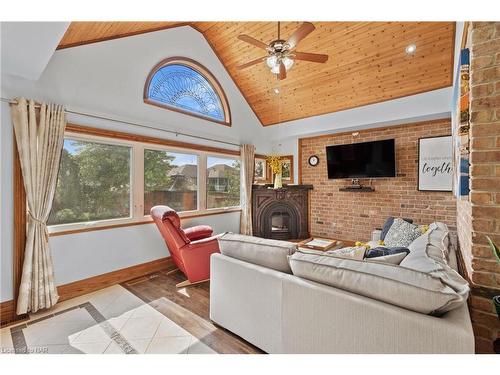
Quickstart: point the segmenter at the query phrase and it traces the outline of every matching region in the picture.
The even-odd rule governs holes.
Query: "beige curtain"
[[[254,176],[254,164],[255,148],[253,145],[245,144],[241,146],[241,155],[242,177],[242,210],[240,222],[240,234],[252,235],[253,231],[252,226],[252,187]]]
[[[22,314],[53,306],[59,298],[54,282],[52,262],[48,240],[48,233],[46,224],[51,208],[56,186],[59,164],[63,142],[64,130],[66,122],[64,109],[60,106],[41,104],[39,111],[35,109],[35,104],[34,100],[18,99],[16,104],[11,105],[11,113],[27,199],[28,218],[23,268],[17,304],[17,314]]]

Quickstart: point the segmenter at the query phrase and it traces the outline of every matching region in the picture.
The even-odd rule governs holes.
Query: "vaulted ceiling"
[[[277,22],[72,22],[58,47],[65,48],[179,26],[190,25],[203,34],[264,126],[329,113],[451,86],[452,80],[455,24],[450,22],[314,22],[316,30],[300,42],[297,51],[329,54],[329,60],[324,65],[297,60],[284,81],[278,81],[264,62],[244,70],[237,70],[238,65],[263,56],[267,53],[236,38],[239,34],[246,34],[267,43],[277,38]],[[301,22],[282,22],[281,27],[281,36],[287,39]],[[417,48],[415,54],[407,55],[404,49],[410,44],[415,44]]]

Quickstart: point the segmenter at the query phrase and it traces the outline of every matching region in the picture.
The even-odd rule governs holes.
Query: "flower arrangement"
[[[282,164],[283,160],[281,156],[277,155],[271,155],[267,156],[266,160],[274,174],[277,174],[282,172]]]
[[[269,155],[266,159],[266,160],[270,167],[274,175],[274,189],[278,189],[282,187],[282,166],[283,160],[281,156],[277,155]]]

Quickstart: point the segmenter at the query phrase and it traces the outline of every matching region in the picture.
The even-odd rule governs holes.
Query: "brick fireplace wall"
[[[493,353],[493,341],[500,339],[500,321],[495,312],[491,298],[495,295],[500,295],[500,268],[487,244],[485,235],[489,235],[496,243],[500,245],[500,22],[471,22],[467,31],[467,46],[470,50],[470,102],[469,106],[470,116],[470,200],[466,198],[457,201],[457,215],[459,238],[465,265],[472,288],[472,295],[469,302],[476,340],[476,351],[480,353]]]
[[[310,231],[312,235],[354,240],[370,240],[372,229],[382,226],[388,216],[410,217],[417,223],[427,224],[438,220],[447,224],[452,231],[456,230],[456,202],[452,192],[425,192],[417,190],[418,154],[418,138],[451,135],[451,123],[449,119],[445,119],[362,131],[354,138],[351,132],[299,139],[300,172],[301,183],[314,185],[314,189],[310,192],[311,206]],[[350,184],[350,180],[329,180],[327,175],[325,146],[388,139],[395,138],[397,171],[398,177],[372,180],[370,185],[375,188],[375,192],[340,192],[338,188]],[[315,167],[308,166],[308,157],[314,154],[320,157],[320,164]],[[368,179],[361,181],[365,185],[369,183]]]

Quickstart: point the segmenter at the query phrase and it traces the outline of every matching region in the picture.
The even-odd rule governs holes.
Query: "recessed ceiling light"
[[[275,94],[279,94],[280,92],[279,88],[274,88],[274,90],[273,90]]]
[[[415,44],[411,44],[407,46],[405,50],[407,54],[413,54],[416,50],[416,46]]]

